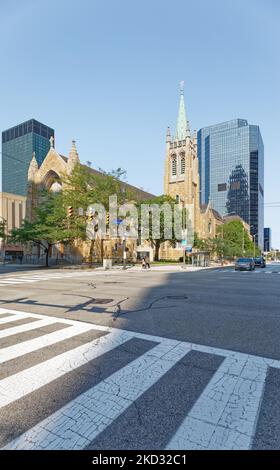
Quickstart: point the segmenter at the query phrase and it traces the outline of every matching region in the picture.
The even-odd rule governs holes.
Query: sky
[[[242,118],[260,126],[265,148],[265,226],[272,227],[272,244],[280,249],[280,186],[279,182],[280,70],[280,26],[280,0],[78,0],[0,0],[0,40],[1,62],[0,85],[0,131],[34,117],[56,130],[56,150],[67,156],[74,138],[82,162],[91,161],[93,168],[109,171],[121,167],[127,171],[127,181],[155,194],[163,193],[163,180],[166,129],[169,125],[174,134],[179,102],[179,81],[185,80],[185,103],[192,130],[236,118]],[[278,207],[269,207],[270,202],[279,202]]]

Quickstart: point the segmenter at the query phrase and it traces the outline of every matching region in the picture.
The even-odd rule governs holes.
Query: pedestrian
[[[150,268],[150,266],[149,257],[147,256],[146,255],[144,259],[146,267],[146,268]]]
[[[146,269],[146,264],[144,256],[142,259],[142,268],[145,269]]]

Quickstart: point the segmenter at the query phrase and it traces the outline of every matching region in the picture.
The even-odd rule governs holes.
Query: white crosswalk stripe
[[[226,274],[246,275],[250,275],[265,274],[280,274],[280,271],[278,271],[272,270],[274,271],[268,270],[270,271],[263,270],[259,270],[255,269],[254,271],[242,271],[231,269],[230,270],[226,269],[215,269],[215,272]]]
[[[12,315],[0,318],[2,327],[13,317],[13,321],[21,319],[36,318],[37,321],[0,330],[0,338],[6,338],[17,333],[30,331],[41,326],[56,323],[65,323],[66,328],[8,346],[1,347],[0,362],[4,367],[7,361],[15,360],[20,361],[27,355],[87,332],[97,330],[105,335],[79,345],[48,359],[40,358],[41,362],[31,365],[0,380],[0,408],[12,406],[31,393],[38,393],[46,386],[83,366],[107,353],[113,353],[120,346],[136,338],[149,342],[149,348],[129,362],[113,372],[105,379],[101,380],[22,433],[5,443],[5,449],[82,449],[110,427],[119,416],[126,413],[131,404],[135,403],[143,394],[147,393],[183,358],[196,351],[212,357],[220,356],[219,363],[205,387],[198,395],[193,406],[185,411],[185,417],[168,441],[167,449],[250,449],[253,440],[263,395],[267,372],[269,367],[280,369],[280,361],[207,346],[200,345],[129,331],[53,317],[9,310],[0,308],[0,314]],[[5,427],[0,418],[0,427]]]
[[[3,287],[7,285],[16,285],[32,283],[57,279],[79,278],[84,277],[90,277],[102,274],[105,274],[102,272],[95,272],[89,271],[91,272],[77,272],[71,273],[67,272],[55,273],[45,273],[39,274],[21,275],[10,277],[9,276],[0,278],[0,287]]]

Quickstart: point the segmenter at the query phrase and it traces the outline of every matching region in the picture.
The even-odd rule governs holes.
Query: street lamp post
[[[125,271],[126,267],[126,254],[127,256],[126,249],[126,239],[124,236],[122,240],[123,242],[123,247],[122,245],[123,251],[123,268]]]
[[[256,233],[252,235],[254,247],[254,257],[255,259],[256,251],[256,239],[257,233]],[[250,229],[254,228],[254,225],[250,225]]]
[[[254,257],[255,259],[256,249],[256,243],[255,238],[257,235],[258,234],[254,234],[253,237],[254,251]]]

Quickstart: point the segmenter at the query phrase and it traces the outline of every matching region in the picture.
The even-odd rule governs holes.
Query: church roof
[[[219,212],[214,209],[208,204],[202,204],[200,205],[201,213],[205,214],[208,208],[212,211],[212,212],[215,218],[219,220],[223,220],[223,218],[220,214]]]
[[[136,193],[141,200],[149,199],[155,197],[155,195],[139,188],[129,184],[130,183],[122,182],[123,187],[124,187]],[[86,168],[90,171],[90,172],[99,176],[104,176],[104,172],[103,174],[102,172],[89,167],[88,165],[82,164],[81,165]],[[65,156],[61,154],[59,154],[62,159],[67,163],[69,159]]]

